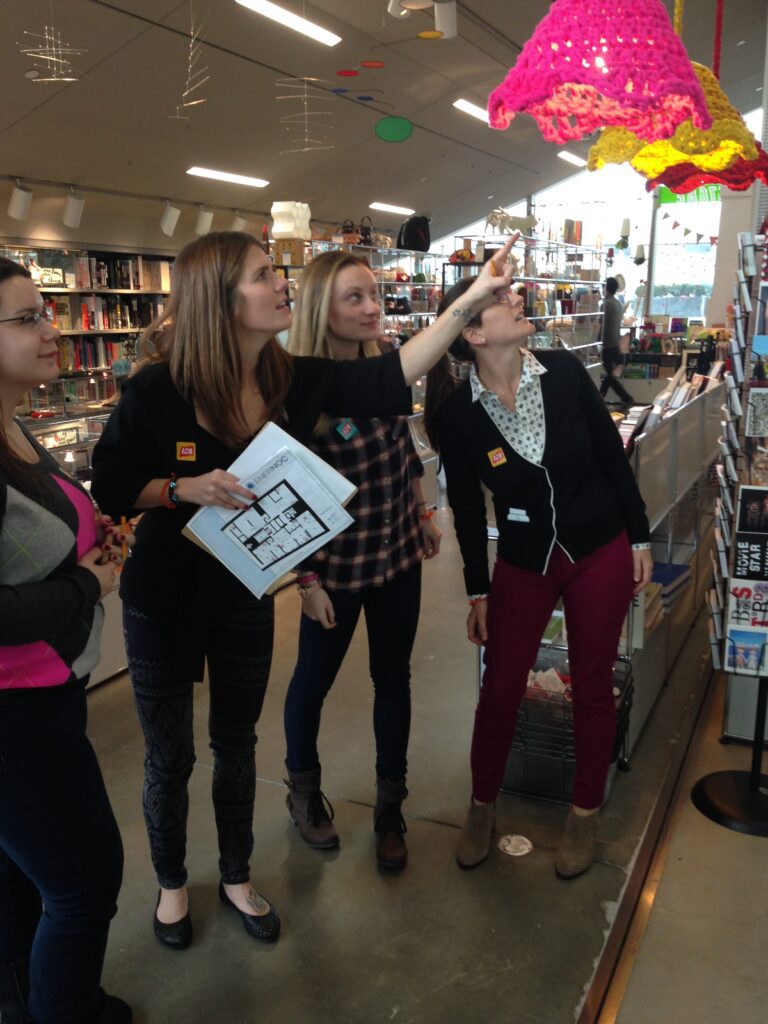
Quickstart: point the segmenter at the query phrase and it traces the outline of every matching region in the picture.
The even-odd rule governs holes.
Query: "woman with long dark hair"
[[[252,497],[226,469],[268,420],[277,421],[303,442],[310,439],[321,412],[337,416],[400,415],[410,411],[409,385],[440,357],[466,320],[491,301],[494,291],[509,284],[511,268],[485,270],[469,293],[401,351],[373,360],[295,359],[281,349],[274,335],[291,325],[286,279],[276,272],[259,243],[249,234],[226,232],[206,235],[186,246],[174,263],[171,297],[162,317],[146,331],[153,356],[131,379],[94,452],[93,492],[103,509],[113,514],[145,512],[137,529],[136,547],[121,580],[129,668],[146,743],[144,810],[159,890],[153,928],[160,942],[175,949],[187,947],[192,933],[186,886],[187,785],[193,766],[192,691],[207,659],[210,694],[209,732],[214,756],[213,799],[218,835],[221,902],[237,911],[248,934],[272,942],[278,937],[280,921],[272,906],[251,887],[249,866],[255,782],[255,732],[269,675],[273,637],[273,600],[269,595],[257,601],[222,565],[180,535],[184,524],[201,504],[236,509]]]
[[[573,800],[554,866],[561,877],[575,877],[589,868],[594,856],[599,808],[602,802],[617,724],[611,678],[622,624],[633,594],[648,584],[652,568],[648,524],[643,503],[616,429],[585,367],[570,353],[556,350],[528,351],[525,341],[535,330],[525,317],[522,296],[510,292],[469,320],[449,352],[470,368],[468,378],[460,384],[454,379],[447,355],[429,374],[425,418],[430,438],[442,456],[470,606],[467,627],[469,641],[485,646],[485,668],[476,711],[471,751],[472,798],[456,855],[461,867],[479,865],[489,854],[497,799],[515,729],[516,714],[546,626],[558,599],[562,597],[568,632],[576,760]],[[498,556],[490,578],[488,566],[485,485],[492,495],[498,533]],[[441,308],[448,308],[470,292],[472,281],[464,278],[445,295]]]
[[[67,474],[13,415],[24,393],[58,377],[58,331],[48,322],[41,296],[24,266],[0,257],[0,1020],[13,1024],[26,1020],[24,1003],[35,1024],[75,1024],[79,1022],[125,1024],[132,1016],[125,1002],[102,992],[100,982],[108,934],[122,878],[123,848],[95,755],[86,734],[85,684],[98,659],[103,610],[99,601],[112,589],[121,554],[115,527],[99,519],[84,488]]]

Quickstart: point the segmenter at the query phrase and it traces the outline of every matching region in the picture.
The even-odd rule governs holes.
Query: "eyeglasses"
[[[29,313],[14,317],[0,320],[0,324],[10,322],[18,322],[21,326],[29,329],[33,329],[42,321],[49,323],[54,319],[50,310],[44,308],[41,312]]]

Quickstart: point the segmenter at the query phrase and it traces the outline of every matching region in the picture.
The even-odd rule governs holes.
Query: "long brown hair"
[[[459,363],[475,363],[474,350],[464,337],[462,332],[453,342],[444,356],[428,371],[424,413],[424,424],[427,435],[434,450],[439,452],[439,441],[436,428],[436,420],[439,409],[454,391],[460,382],[454,370],[453,360]],[[469,288],[475,278],[467,277],[460,280],[446,292],[439,304],[437,312],[439,316]],[[479,324],[481,317],[480,313],[465,325],[465,329]]]
[[[13,450],[6,435],[3,411],[0,407],[0,473],[17,489],[29,496],[33,496],[39,488],[37,479],[32,477],[28,464],[18,457]],[[4,257],[0,257],[0,285],[14,277],[20,277],[31,279],[30,273],[23,265]]]
[[[329,358],[332,354],[327,340],[328,324],[334,286],[339,273],[349,266],[360,266],[370,272],[371,268],[366,259],[340,249],[321,254],[312,261],[303,273],[295,305],[287,347],[287,351],[295,356],[316,356]],[[377,356],[382,353],[376,340],[362,342],[362,353],[367,357]],[[331,418],[323,413],[319,418],[314,431],[316,437],[326,433],[330,426]]]
[[[213,232],[200,237],[183,248],[173,265],[171,295],[163,313],[145,330],[140,343],[145,362],[163,361],[168,365],[175,386],[186,399],[199,407],[216,436],[237,448],[251,438],[241,401],[243,368],[235,329],[235,314],[239,298],[237,287],[249,249],[262,246],[254,236],[241,232]],[[273,337],[261,350],[255,369],[255,381],[266,405],[268,420],[284,419],[283,405],[292,380],[292,360]]]

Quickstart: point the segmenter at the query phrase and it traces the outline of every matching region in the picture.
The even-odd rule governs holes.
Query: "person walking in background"
[[[439,552],[440,536],[424,500],[421,481],[423,467],[412,443],[408,417],[339,419],[321,416],[309,446],[359,489],[347,508],[355,522],[304,564],[301,575],[302,610],[297,664],[285,700],[289,814],[309,846],[326,849],[338,846],[339,840],[321,789],[321,771],[317,745],[323,703],[347,654],[361,611],[366,619],[370,670],[374,688],[373,722],[376,741],[377,798],[374,813],[378,866],[401,870],[408,862],[401,805],[406,796],[406,757],[410,725],[410,659],[419,616],[422,558],[430,558]],[[316,257],[302,276],[287,350],[297,356],[326,356],[338,361],[381,357],[379,287],[365,259],[337,250]]]
[[[610,387],[617,394],[621,402],[628,406],[634,404],[634,399],[624,387],[620,380],[624,362],[621,350],[621,327],[623,319],[624,307],[616,297],[618,282],[615,277],[607,277],[604,289],[603,315],[601,335],[602,347],[602,360],[605,372],[600,388],[600,395],[605,397]]]

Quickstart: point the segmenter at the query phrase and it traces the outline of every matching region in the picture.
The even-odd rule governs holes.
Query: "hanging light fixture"
[[[453,38],[457,36],[458,29],[457,22],[457,12],[455,0],[434,0],[435,29],[442,33],[442,39]]]
[[[173,235],[180,215],[180,209],[171,205],[170,201],[166,200],[165,206],[160,221],[160,228],[163,233],[170,237]]]
[[[200,205],[195,227],[195,233],[198,235],[202,235],[207,234],[211,230],[213,219],[213,212],[205,209],[202,205]]]
[[[32,191],[23,187],[20,180],[17,179],[9,200],[7,211],[8,216],[19,221],[24,221],[28,215],[33,195]]]
[[[729,167],[738,157],[750,162],[757,158],[757,143],[740,114],[732,105],[721,88],[718,79],[722,30],[723,0],[718,0],[717,20],[715,34],[714,73],[703,65],[693,62],[692,66],[703,90],[712,123],[710,130],[701,131],[688,119],[680,124],[669,139],[650,142],[623,128],[607,128],[602,131],[596,144],[590,149],[588,165],[590,170],[597,170],[609,163],[628,163],[645,178],[654,179],[663,175],[668,168],[684,163],[703,170],[719,171]],[[681,35],[683,5],[682,0],[675,0],[675,30]]]
[[[410,11],[401,6],[400,0],[389,0],[387,10],[390,15],[397,18],[405,18],[410,16]]]
[[[230,230],[234,232],[245,232],[247,225],[247,219],[241,215],[239,210],[235,210],[233,219]]]
[[[519,112],[533,115],[546,141],[561,143],[579,139],[605,126],[622,126],[651,141],[669,137],[686,117],[703,131],[711,126],[701,85],[695,75],[681,41],[674,31],[661,0],[556,0],[538,25],[504,82],[489,95],[490,126],[504,130]]]
[[[756,142],[757,156],[753,161],[738,157],[729,167],[719,171],[707,171],[697,167],[690,163],[681,163],[667,169],[657,178],[647,181],[646,190],[650,192],[662,184],[675,194],[686,194],[702,186],[710,184],[720,184],[732,191],[745,191],[757,180],[768,187],[768,153]]]
[[[66,227],[75,229],[79,227],[81,220],[85,203],[85,198],[75,193],[74,188],[71,186],[69,192],[66,197],[62,217],[62,221]]]

